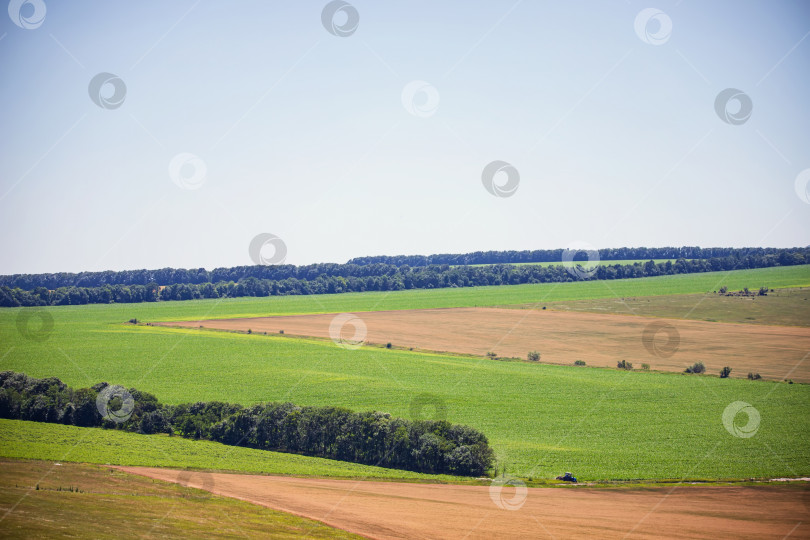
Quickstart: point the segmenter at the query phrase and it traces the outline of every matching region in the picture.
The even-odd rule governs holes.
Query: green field
[[[460,478],[444,475],[431,475],[306,456],[231,446],[208,441],[196,441],[168,435],[147,435],[95,428],[84,428],[25,421],[0,419],[0,453],[3,457],[76,462],[89,462],[116,465],[206,469],[284,475],[344,478],[399,479],[426,481],[452,481]]]
[[[555,302],[548,303],[547,307],[552,310],[603,313],[628,314],[640,316],[700,320],[712,322],[726,322],[810,327],[810,289],[802,288],[794,289],[779,289],[764,296],[726,296],[714,293],[648,297],[610,298]]]
[[[810,267],[804,266],[627,280],[295,297],[247,298],[231,300],[76,306],[46,308],[54,320],[54,332],[44,343],[25,339],[14,328],[19,309],[0,310],[1,367],[38,376],[57,376],[73,386],[87,386],[103,380],[149,391],[168,404],[208,399],[244,403],[288,400],[303,405],[340,405],[359,410],[380,410],[407,417],[411,401],[424,392],[437,396],[447,404],[448,421],[472,425],[488,435],[500,462],[512,474],[545,479],[569,469],[584,479],[736,478],[810,475],[810,386],[707,377],[528,364],[370,348],[346,351],[328,342],[292,338],[128,325],[123,322],[133,317],[147,321],[295,313],[520,304],[608,297],[701,293],[727,285],[729,289],[810,286]],[[721,418],[725,407],[736,400],[752,404],[761,414],[761,424],[754,438],[735,438],[725,430]],[[8,436],[0,449],[3,455],[23,455],[16,437]],[[178,466],[186,461],[184,450],[176,456]],[[83,459],[104,460],[88,452]],[[195,459],[189,456],[187,465],[200,466]]]

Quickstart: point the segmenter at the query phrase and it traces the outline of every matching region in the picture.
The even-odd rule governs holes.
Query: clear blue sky
[[[40,1],[47,9],[37,28],[24,29],[0,11],[0,227],[0,273],[175,267],[212,267],[251,264],[247,246],[258,233],[275,233],[287,244],[287,263],[338,262],[362,255],[560,248],[579,241],[598,247],[685,245],[718,246],[802,246],[810,244],[810,206],[795,193],[796,175],[810,167],[810,1],[552,2],[351,2],[360,16],[356,31],[345,38],[330,34],[321,22],[325,1]],[[497,159],[513,165],[521,179],[512,197],[495,197],[481,184],[483,167]],[[96,105],[87,92],[91,79],[103,71],[117,75],[127,85],[123,105],[109,110]],[[715,97],[727,87],[742,90],[754,105],[749,119],[738,125],[723,122],[715,110]],[[168,165],[180,153],[195,154],[205,166],[205,179],[173,182]],[[653,18],[640,38],[634,26],[638,13],[653,6],[671,20],[671,33]],[[432,86],[404,106],[402,94],[412,81],[425,81]],[[21,15],[37,26],[36,5],[24,3]],[[193,162],[179,169],[186,178],[194,173]]]

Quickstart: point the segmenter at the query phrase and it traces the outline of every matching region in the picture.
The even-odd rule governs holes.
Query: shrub
[[[760,287],[758,294],[759,296],[763,296],[767,295],[768,291],[768,288],[766,287]]]
[[[728,290],[728,287],[726,286],[724,286],[720,288],[719,291],[721,294],[726,294]]]
[[[733,369],[727,366],[725,368],[724,366],[720,372],[720,378],[728,378],[732,370]]]
[[[252,330],[250,329],[248,329],[247,332],[247,334],[252,334]]]
[[[762,378],[760,374],[759,373],[755,373],[749,372],[747,377],[748,377],[749,380],[759,380]]]
[[[650,365],[647,363],[642,363],[641,365],[641,369],[647,371],[651,370],[650,369]]]
[[[632,370],[634,368],[633,367],[632,363],[628,362],[625,360],[621,360],[621,361],[617,363],[617,368],[622,369],[628,370]]]
[[[128,321],[131,324],[137,324],[138,322],[139,321],[135,318],[133,318]]]
[[[693,366],[687,367],[685,370],[686,373],[697,374],[704,373],[706,369],[704,364],[701,362],[696,362]]]
[[[539,352],[535,351],[530,351],[527,356],[528,360],[533,362],[537,362],[539,361],[541,356]]]
[[[497,358],[497,354],[494,352],[490,352],[492,351],[488,352],[487,351],[486,355],[488,358],[495,359]]]
[[[585,366],[586,364],[586,362],[582,360],[576,360],[574,363],[574,365],[581,366]]]
[[[283,334],[285,333],[284,330],[280,330],[279,333],[279,334]]]
[[[392,348],[392,343],[388,342],[386,345],[387,350]]]

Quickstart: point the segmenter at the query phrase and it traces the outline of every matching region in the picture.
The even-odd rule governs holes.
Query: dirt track
[[[810,538],[810,510],[808,506],[808,492],[784,486],[746,487],[686,487],[637,490],[573,488],[529,488],[523,507],[513,511],[501,509],[491,500],[489,487],[313,479],[216,473],[186,473],[168,469],[117,467],[127,472],[173,482],[182,474],[184,484],[317,520],[342,529],[375,538],[699,538],[789,538]],[[505,490],[503,494],[508,501],[515,494]]]
[[[484,355],[491,350],[500,356],[524,358],[530,350],[541,351],[543,362],[565,364],[584,359],[588,365],[615,367],[618,360],[625,359],[638,368],[644,363],[649,363],[652,369],[681,372],[696,361],[703,361],[709,373],[716,375],[723,366],[733,367],[732,377],[745,377],[748,372],[757,372],[767,379],[790,379],[810,383],[810,358],[803,360],[810,351],[810,328],[709,322],[639,317],[627,315],[487,308],[455,308],[357,313],[367,326],[367,342],[377,344],[391,343],[399,347]],[[204,326],[208,328],[274,333],[284,330],[285,334],[328,338],[333,314],[311,315],[156,323],[169,326]],[[641,340],[650,323],[668,324],[678,332],[677,351],[667,357],[667,344],[675,336],[666,329],[654,334],[654,344],[658,353],[650,352]],[[347,325],[345,338],[351,339],[355,327]]]

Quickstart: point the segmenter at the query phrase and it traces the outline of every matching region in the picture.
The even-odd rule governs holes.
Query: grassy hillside
[[[0,419],[0,457],[95,463],[116,465],[227,470],[255,473],[344,478],[402,479],[428,481],[450,480],[456,477],[440,475],[431,475],[306,456],[230,446],[208,441],[197,441],[164,435],[143,435],[99,428],[85,428],[25,421]]]
[[[340,405],[360,410],[376,409],[407,417],[413,400],[427,392],[445,402],[449,421],[472,425],[488,435],[501,463],[512,473],[546,478],[570,469],[586,479],[622,478],[746,477],[810,475],[810,386],[707,377],[500,362],[375,349],[344,350],[329,344],[284,338],[200,331],[180,331],[145,327],[116,334],[96,333],[94,348],[72,347],[64,357],[31,357],[12,366],[39,375],[60,375],[72,384],[105,380],[145,389],[172,403],[202,400],[226,400],[248,404],[262,400],[290,400],[299,404]],[[725,407],[736,400],[753,404],[763,418],[758,434],[749,440],[732,437],[720,421]],[[162,343],[162,348],[133,361],[140,337],[143,343]],[[13,437],[8,444],[14,447],[21,443]],[[176,459],[187,459],[182,451]]]
[[[282,297],[128,305],[48,307],[55,326],[47,341],[32,341],[17,332],[15,322],[20,309],[0,309],[0,368],[26,372],[33,376],[57,376],[73,386],[87,386],[103,380],[143,389],[170,403],[213,399],[244,403],[288,400],[304,405],[342,405],[358,410],[382,410],[407,418],[412,402],[427,392],[447,404],[448,421],[472,425],[488,435],[501,463],[512,473],[545,478],[570,469],[586,479],[616,478],[747,477],[810,475],[810,386],[587,368],[510,363],[380,349],[345,350],[328,343],[273,336],[249,335],[128,325],[126,319],[163,320],[279,313],[328,312],[525,303],[540,301],[608,297],[614,293],[631,296],[702,292],[720,287],[797,286],[810,284],[810,266],[632,280],[303,297]],[[725,407],[736,400],[751,403],[761,412],[762,423],[756,436],[745,440],[729,435],[720,419]],[[22,444],[9,437],[4,449]]]

